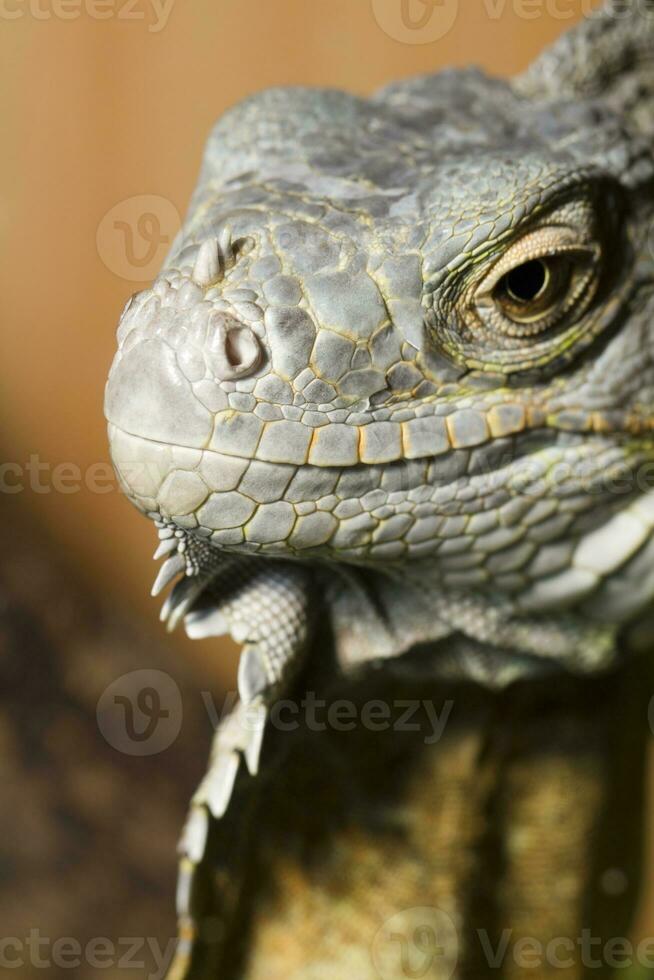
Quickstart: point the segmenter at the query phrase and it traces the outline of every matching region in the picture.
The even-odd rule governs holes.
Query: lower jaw
[[[447,564],[464,566],[465,539],[457,553],[455,537],[465,538],[467,531],[452,529],[458,513],[473,513],[475,495],[499,511],[504,500],[531,493],[507,482],[515,473],[509,465],[498,479],[501,453],[513,448],[499,443],[477,458],[463,449],[445,457],[374,466],[360,466],[335,469],[253,461],[208,450],[175,447],[129,434],[111,425],[109,429],[113,458],[127,496],[147,516],[171,521],[179,528],[208,539],[215,547],[231,552],[281,558],[322,559],[361,564],[399,564],[412,560],[447,556]],[[595,453],[596,446],[567,446],[571,458]],[[488,467],[485,477],[477,467],[483,461]],[[520,463],[514,446],[510,462]],[[553,485],[551,495],[556,496],[561,490]],[[582,494],[592,503],[588,487]]]
[[[329,468],[252,461],[207,450],[175,447],[129,434],[110,424],[109,431],[113,461],[125,494],[149,518],[172,521],[178,527],[211,540],[215,546],[229,551],[288,558],[330,559],[336,557],[357,561],[370,557],[371,538],[382,520],[394,516],[389,500],[397,507],[410,491],[431,493],[430,470],[435,461],[429,459],[384,465]],[[378,530],[375,550],[390,560],[405,553],[405,547]],[[450,475],[455,478],[464,472],[468,453],[453,466],[450,460]]]
[[[178,518],[181,526],[197,526],[192,517],[212,493],[239,492],[259,503],[286,501],[292,504],[318,501],[335,493],[342,500],[360,498],[372,492],[402,493],[422,487],[434,489],[447,486],[464,475],[471,476],[477,471],[476,457],[482,472],[504,465],[508,451],[516,459],[519,451],[512,439],[498,439],[473,448],[462,448],[415,459],[398,458],[376,463],[364,462],[348,465],[323,466],[269,461],[220,452],[214,449],[181,447],[132,434],[109,423],[109,433],[113,461],[125,492],[143,512],[157,511],[166,516]],[[544,430],[528,437],[550,442],[556,437]]]

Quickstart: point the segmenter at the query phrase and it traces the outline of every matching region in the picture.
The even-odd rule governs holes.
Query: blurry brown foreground
[[[175,846],[190,794],[205,765],[212,728],[200,694],[202,681],[163,638],[154,640],[72,576],[63,557],[40,532],[8,520],[4,512],[0,570],[0,976],[88,978],[162,977],[162,958],[171,956],[174,932]],[[129,674],[140,669],[165,682],[178,699],[163,743],[146,746],[148,704],[132,718],[135,740],[130,743],[126,707],[111,702],[111,690],[129,690]],[[99,722],[95,709],[111,684],[109,701]],[[144,744],[153,754],[132,755],[123,750],[140,752]]]

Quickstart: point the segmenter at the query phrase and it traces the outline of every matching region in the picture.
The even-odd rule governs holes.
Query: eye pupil
[[[543,290],[548,278],[548,269],[543,261],[537,259],[526,262],[507,273],[505,280],[507,293],[515,302],[526,303],[535,300]]]

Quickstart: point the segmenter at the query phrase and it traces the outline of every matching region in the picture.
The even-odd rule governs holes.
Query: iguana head
[[[639,562],[654,526],[648,465],[654,458],[653,420],[654,264],[650,245],[653,169],[650,90],[654,14],[648,4],[610,5],[547,52],[525,76],[504,83],[474,71],[450,71],[394,84],[368,101],[335,91],[294,89],[265,91],[227,113],[213,131],[187,222],[156,282],[128,302],[105,398],[113,459],[129,497],[148,515],[228,553],[363,566],[429,580],[431,586],[500,595],[520,609],[538,612],[585,602],[600,615],[624,619],[651,597],[654,583]]]

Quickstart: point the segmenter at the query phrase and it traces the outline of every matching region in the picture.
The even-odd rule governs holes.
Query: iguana
[[[311,877],[314,852],[274,879],[302,899],[277,914],[289,947],[282,957],[277,938],[258,955],[229,952],[244,921],[252,838],[266,838],[268,816],[276,849],[292,838],[293,807],[275,808],[281,792],[305,810],[315,792],[325,810],[341,813],[342,799],[310,789],[306,771],[326,762],[319,739],[295,767],[275,763],[293,741],[265,721],[282,699],[332,681],[357,699],[392,676],[384,696],[454,684],[459,703],[482,699],[458,750],[478,760],[456,790],[477,815],[477,841],[491,801],[471,799],[484,788],[483,743],[470,734],[490,702],[461,690],[523,690],[532,708],[523,730],[549,716],[542,702],[561,692],[563,726],[580,710],[587,735],[594,715],[573,705],[579,689],[607,692],[601,675],[623,667],[626,629],[649,641],[645,615],[654,595],[654,422],[652,194],[654,3],[612,0],[557,42],[525,74],[506,82],[473,70],[451,70],[393,83],[368,100],[334,90],[293,88],[262,91],[224,114],[212,131],[187,219],[154,286],[134,296],[123,311],[105,402],[112,457],[126,494],[159,528],[157,593],[177,579],[162,611],[170,629],[181,621],[192,638],[229,634],[243,646],[238,681],[241,704],[217,732],[209,771],[194,799],[182,844],[179,902],[182,939],[174,977],[449,976],[455,965],[432,963],[423,975],[380,964],[369,951],[374,936],[353,936],[318,951],[323,932],[367,903],[354,885],[335,894]],[[376,859],[401,876],[409,865],[387,842]],[[465,918],[446,888],[442,902],[459,930]],[[385,810],[379,801],[369,809],[366,832],[372,838]],[[404,906],[426,907],[420,888],[402,887]],[[305,917],[316,925],[306,943],[293,934]],[[592,777],[578,804],[597,809]],[[240,873],[223,870],[235,854],[246,851]],[[519,810],[519,779],[502,806]],[[272,745],[257,776],[265,731]],[[381,925],[393,903],[370,914]],[[454,771],[441,765],[441,786]],[[466,824],[464,805],[454,823]]]

